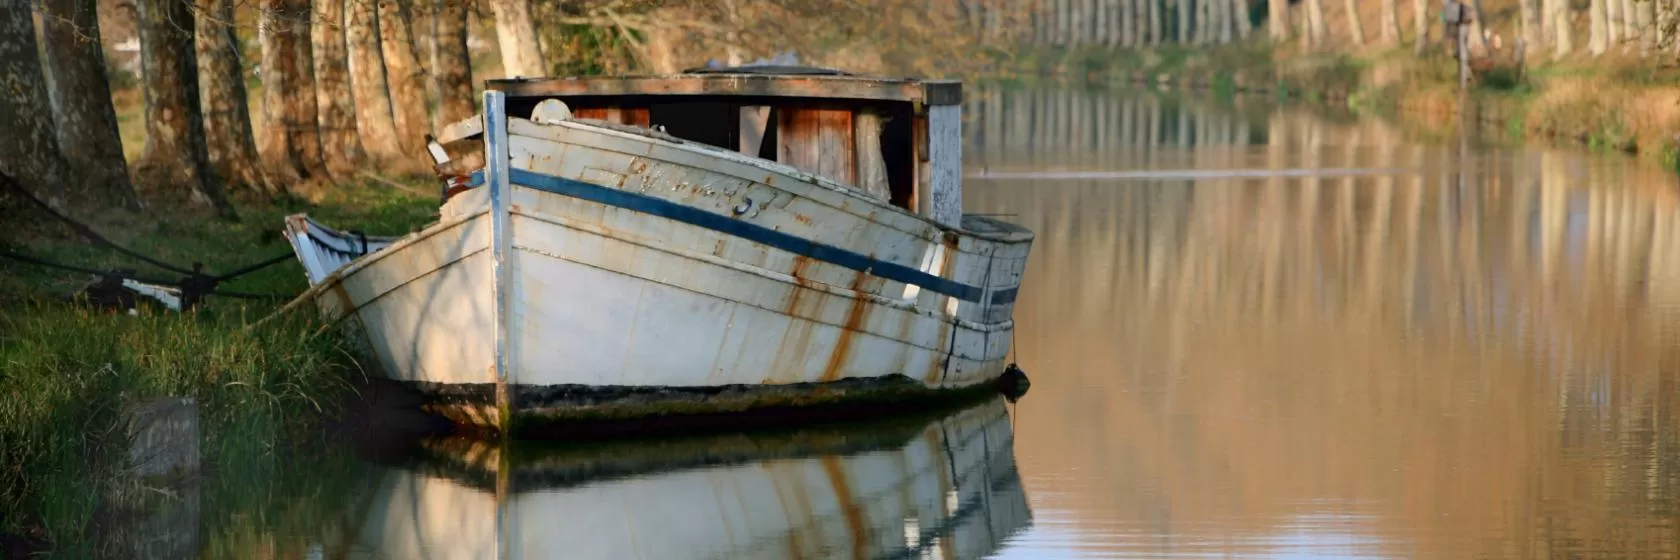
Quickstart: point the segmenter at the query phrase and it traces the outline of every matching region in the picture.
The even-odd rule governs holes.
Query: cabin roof
[[[676,74],[541,78],[518,78],[486,80],[486,89],[502,91],[511,98],[532,97],[607,96],[718,96],[773,97],[890,101],[917,103],[927,105],[958,105],[962,102],[961,83],[953,80],[923,80],[911,78],[861,75],[834,69],[802,66],[759,65],[717,68],[692,68]]]

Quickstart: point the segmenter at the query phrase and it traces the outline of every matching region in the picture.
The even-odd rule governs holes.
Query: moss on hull
[[[583,439],[602,437],[625,437],[672,431],[686,433],[778,423],[831,421],[905,413],[933,407],[967,404],[999,393],[998,383],[984,382],[961,388],[937,389],[900,374],[869,378],[851,378],[833,382],[753,385],[742,384],[696,387],[651,386],[510,385],[512,413],[505,432],[514,437]],[[502,427],[497,409],[496,384],[449,384],[406,382],[428,397],[423,409],[450,419],[468,431],[500,432]]]

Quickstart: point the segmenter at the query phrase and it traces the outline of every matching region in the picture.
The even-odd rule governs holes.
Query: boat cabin
[[[576,117],[658,130],[682,140],[709,145],[784,164],[844,184],[868,196],[957,228],[961,219],[961,82],[863,76],[830,69],[782,66],[691,69],[674,75],[503,79],[486,81],[486,88],[506,94],[508,115],[528,118],[543,100],[557,99]]]

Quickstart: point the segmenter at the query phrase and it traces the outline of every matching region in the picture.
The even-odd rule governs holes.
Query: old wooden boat
[[[401,238],[353,235],[294,214],[286,230],[314,286],[305,297],[358,332],[386,375],[433,395],[433,409],[466,423],[504,430],[559,422],[756,411],[973,393],[1021,377],[1008,361],[1013,305],[1033,237],[1025,228],[961,211],[961,83],[872,77],[817,69],[768,67],[695,70],[677,75],[487,81],[483,115],[448,126],[430,146],[445,188],[438,222]]]
[[[934,418],[908,418],[830,425],[811,430],[555,445],[456,438],[422,441],[418,455],[398,463],[373,484],[362,485],[370,493],[344,525],[356,548],[392,558],[658,558],[987,558],[1032,524],[1032,513],[1015,461],[1010,418],[1001,397],[987,403]]]

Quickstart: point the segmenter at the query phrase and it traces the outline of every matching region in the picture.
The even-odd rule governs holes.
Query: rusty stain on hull
[[[858,271],[851,286],[855,294],[849,306],[846,322],[842,328],[820,380],[825,381],[833,381],[839,379],[844,372],[854,344],[856,335],[862,332],[868,315],[869,303],[858,290],[868,276],[867,272]]]

